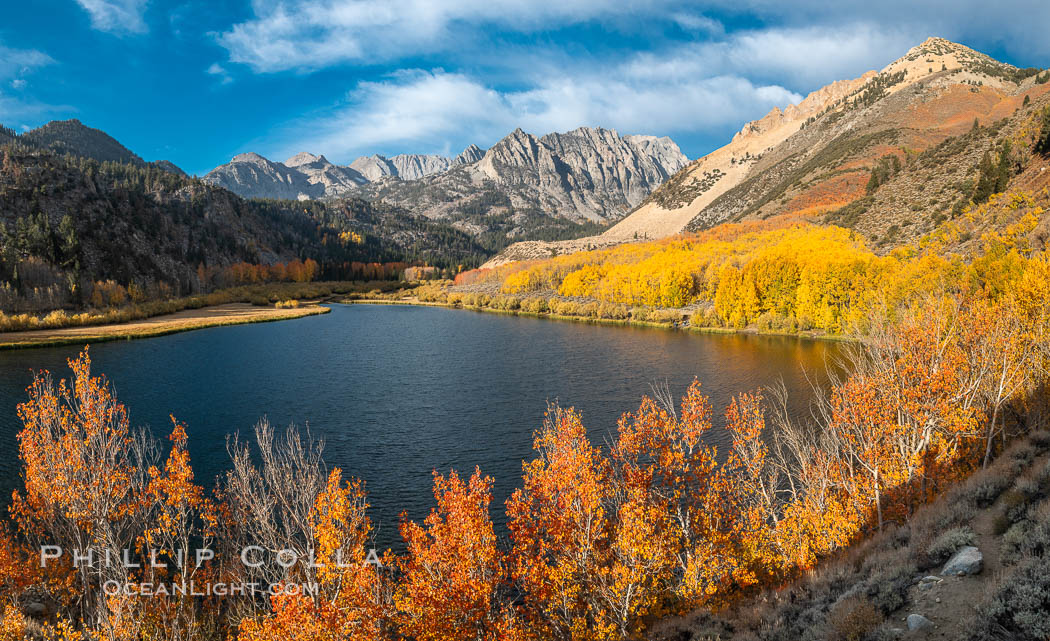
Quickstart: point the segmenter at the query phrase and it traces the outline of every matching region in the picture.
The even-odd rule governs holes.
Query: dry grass
[[[291,308],[260,307],[244,303],[233,303],[197,309],[188,310],[125,323],[82,327],[73,327],[0,333],[0,349],[24,348],[49,345],[77,344],[94,343],[115,340],[151,337],[172,333],[219,326],[284,320],[326,313],[329,309],[315,304]]]

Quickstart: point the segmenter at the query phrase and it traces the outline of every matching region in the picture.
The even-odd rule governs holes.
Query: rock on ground
[[[983,565],[983,555],[977,547],[967,546],[958,550],[945,565],[941,574],[947,576],[960,576],[976,574],[981,572]]]
[[[907,623],[909,630],[917,630],[929,627],[933,625],[932,621],[931,621],[922,615],[913,613],[907,617]]]

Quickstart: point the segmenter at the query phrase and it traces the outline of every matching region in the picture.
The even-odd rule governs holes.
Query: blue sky
[[[1019,66],[1050,67],[1050,2],[886,1],[880,3],[814,0],[720,0],[698,3],[651,0],[205,0],[184,3],[160,0],[36,0],[7,4],[0,27],[0,123],[19,130],[55,119],[75,118],[106,131],[148,160],[167,159],[198,175],[242,151],[255,151],[279,161],[305,149],[344,164],[363,154],[415,152],[455,154],[472,142],[486,148],[517,126],[536,135],[585,125],[612,127],[623,133],[671,135],[691,159],[721,145],[748,120],[795,101],[826,83],[884,66],[931,34],[952,39]]]

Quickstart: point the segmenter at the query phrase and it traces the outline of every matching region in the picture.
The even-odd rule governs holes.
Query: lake
[[[170,431],[169,413],[186,423],[197,480],[210,487],[229,461],[224,437],[235,432],[250,436],[254,424],[264,415],[278,427],[294,423],[326,441],[325,462],[366,481],[380,547],[397,545],[397,515],[405,509],[412,518],[423,519],[433,503],[431,470],[455,467],[467,476],[476,465],[495,479],[493,519],[503,524],[503,503],[520,481],[522,459],[532,459],[532,433],[540,425],[548,399],[580,410],[593,442],[601,443],[614,432],[620,414],[635,409],[652,384],[666,381],[678,398],[696,376],[712,400],[718,419],[732,394],[772,383],[783,377],[797,411],[805,411],[811,394],[804,371],[819,373],[836,344],[785,337],[703,334],[657,329],[583,324],[429,307],[390,305],[334,305],[330,314],[289,321],[213,328],[141,340],[92,345],[93,373],[107,375],[135,425],[152,426],[160,439]],[[0,488],[5,506],[18,481],[16,404],[24,400],[32,369],[48,369],[58,378],[70,375],[64,362],[79,350],[72,346],[0,352]],[[725,445],[725,432],[711,435],[716,444]]]

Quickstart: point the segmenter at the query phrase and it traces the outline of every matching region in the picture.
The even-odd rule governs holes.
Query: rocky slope
[[[281,163],[273,162],[256,153],[248,152],[236,156],[227,164],[210,172],[204,178],[205,182],[221,187],[247,198],[263,198],[292,200],[316,198],[324,195],[324,186],[311,181],[307,172]],[[299,159],[305,154],[298,154],[293,159]]]
[[[610,244],[644,238],[657,238],[728,222],[794,215],[852,227],[885,251],[932,230],[954,211],[956,216],[973,198],[979,160],[1006,138],[1030,137],[1036,112],[1045,104],[1050,74],[1034,69],[1019,69],[942,38],[930,38],[881,70],[870,71],[857,78],[835,82],[810,94],[800,104],[774,109],[763,118],[746,124],[727,145],[689,164],[646,198],[635,210],[597,239],[586,238],[568,246],[511,246],[489,265],[565,251],[581,244]],[[869,189],[873,171],[881,176]]]
[[[673,140],[648,136],[621,136],[613,130],[585,127],[561,134],[555,133],[537,137],[518,129],[494,145],[477,162],[464,164],[417,181],[386,181],[376,183],[368,188],[373,197],[405,207],[431,218],[447,220],[459,228],[478,235],[497,234],[510,239],[538,238],[537,232],[570,221],[586,224],[593,228],[614,221],[643,200],[653,189],[688,162]]]
[[[984,641],[1042,641],[1050,631],[1050,520],[1050,432],[1034,430],[1027,439],[1017,443],[991,466],[976,473],[915,514],[904,524],[890,526],[790,583],[738,601],[730,607],[661,621],[650,636],[651,641],[681,641],[719,639],[726,641],[787,641],[829,639]],[[1033,430],[1046,429],[1045,421],[1035,420]]]
[[[967,130],[976,118],[986,124],[1012,114],[1027,92],[1035,88],[1035,70],[1021,71],[961,45],[932,37],[878,72],[871,71],[853,80],[836,82],[810,94],[805,100],[782,111],[776,108],[762,119],[746,124],[728,145],[700,159],[651,196],[644,205],[607,233],[611,236],[665,236],[690,228],[700,228],[757,213],[756,203],[769,200],[774,190],[778,200],[787,197],[786,207],[766,207],[760,215],[845,204],[859,197],[873,160],[894,150],[903,157],[905,148],[920,151]],[[794,178],[789,189],[781,189],[777,177],[789,174]],[[804,167],[810,169],[801,174],[796,169]]]
[[[554,133],[539,137],[517,130],[486,151],[473,144],[455,158],[431,155],[403,154],[389,158],[379,155],[358,158],[347,167],[334,166],[322,157],[304,153],[278,164],[254,154],[243,154],[207,174],[203,179],[247,197],[320,199],[353,194],[374,200],[381,200],[433,219],[446,220],[470,234],[510,238],[549,233],[564,226],[560,219],[601,224],[616,220],[647,197],[653,190],[688,162],[672,140],[650,136],[620,136],[617,132],[599,128],[582,128],[562,134]]]
[[[336,196],[354,192],[361,185],[369,180],[359,172],[351,168],[334,165],[323,156],[315,156],[306,152],[302,152],[284,162],[284,166],[291,172],[298,172],[306,176],[306,180],[311,186],[305,190],[320,195],[332,195]]]

